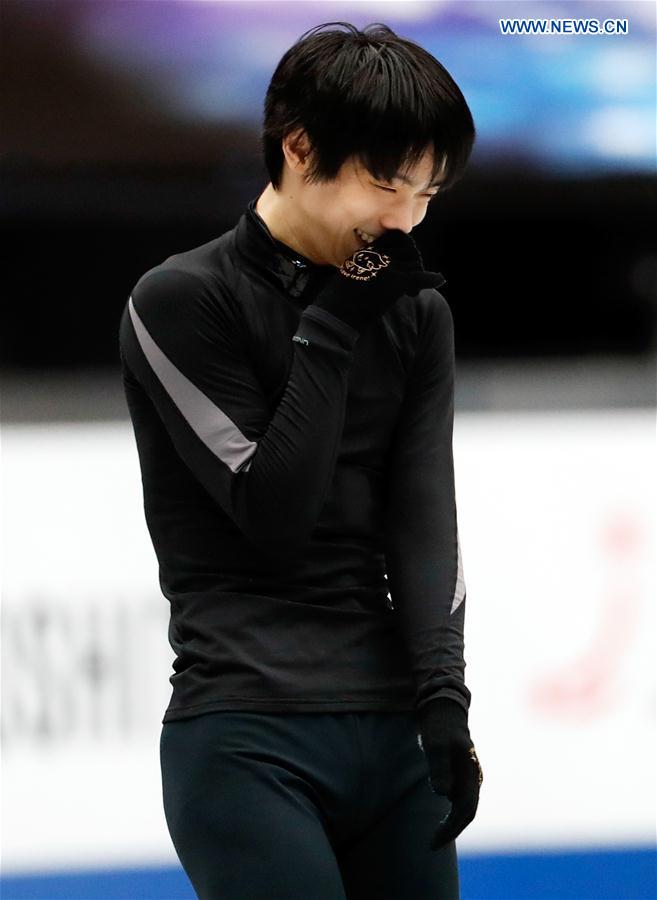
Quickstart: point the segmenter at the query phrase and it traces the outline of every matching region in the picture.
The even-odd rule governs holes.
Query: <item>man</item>
[[[424,219],[430,200],[461,177],[475,139],[472,118],[462,94],[445,69],[423,49],[380,24],[361,31],[343,22],[310,30],[283,56],[272,78],[265,104],[264,155],[271,181],[231,231],[202,246],[170,257],[140,277],[127,303],[119,330],[124,383],[140,459],[146,517],[159,562],[160,584],[171,605],[169,639],[176,656],[160,745],[165,815],[175,849],[199,897],[214,900],[363,900],[459,897],[455,838],[476,814],[481,773],[467,725],[470,692],[464,683],[463,635],[465,595],[457,528],[452,450],[454,353],[453,324],[448,304],[437,290],[445,278],[425,270],[409,232]]]

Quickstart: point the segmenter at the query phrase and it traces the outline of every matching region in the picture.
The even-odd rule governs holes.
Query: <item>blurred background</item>
[[[170,255],[211,240],[230,228],[267,183],[258,139],[267,80],[282,54],[305,30],[326,21],[383,22],[432,51],[455,78],[470,105],[479,134],[466,179],[432,205],[416,235],[428,267],[442,271],[455,323],[457,363],[454,444],[460,534],[467,588],[466,679],[473,695],[470,724],[485,774],[478,816],[458,840],[463,898],[655,898],[655,418],[657,322],[655,3],[613,0],[338,2],[228,2],[184,0],[3,0],[1,8],[3,239],[5,252],[2,354],[3,543],[2,652],[2,897],[7,898],[193,898],[170,842],[162,809],[158,742],[173,657],[167,642],[168,607],[157,586],[156,561],[144,522],[139,467],[119,374],[117,329],[121,311],[138,277]],[[620,20],[619,33],[502,34],[501,19]]]

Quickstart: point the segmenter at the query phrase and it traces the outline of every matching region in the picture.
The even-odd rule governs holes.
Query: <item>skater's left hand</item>
[[[468,712],[457,702],[447,698],[437,698],[426,704],[418,713],[422,745],[428,764],[430,775],[429,781],[434,792],[447,797],[451,802],[451,810],[439,824],[430,845],[431,850],[436,850],[455,839],[475,817],[483,775],[468,728]]]

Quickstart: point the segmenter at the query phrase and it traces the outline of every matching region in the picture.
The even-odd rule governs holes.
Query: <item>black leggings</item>
[[[348,713],[263,713],[230,711],[211,713],[163,724],[160,747],[164,808],[170,835],[179,858],[200,900],[459,900],[457,853],[454,841],[435,852],[428,847],[436,825],[449,809],[449,801],[430,790],[426,760],[418,742],[413,713],[366,712]]]

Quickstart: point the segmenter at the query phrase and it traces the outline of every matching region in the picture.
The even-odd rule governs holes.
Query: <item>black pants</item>
[[[176,852],[200,900],[459,900],[457,853],[454,841],[436,852],[428,848],[437,823],[449,809],[449,801],[430,790],[426,759],[418,743],[415,717],[410,713],[292,713],[217,712],[163,724],[160,747],[164,806],[168,827]]]

